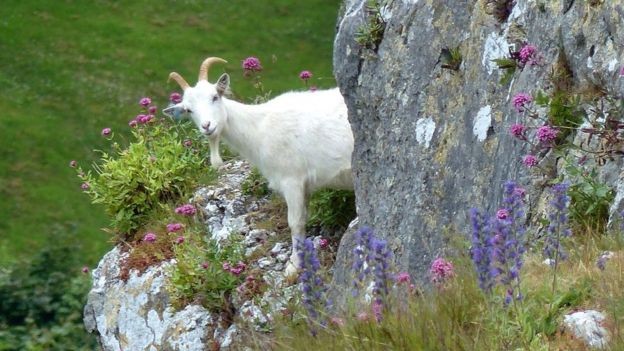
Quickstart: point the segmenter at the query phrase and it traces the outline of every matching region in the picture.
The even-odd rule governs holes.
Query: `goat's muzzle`
[[[204,134],[209,135],[213,134],[216,129],[216,127],[211,129],[210,127],[211,123],[209,122],[202,124],[202,127]]]

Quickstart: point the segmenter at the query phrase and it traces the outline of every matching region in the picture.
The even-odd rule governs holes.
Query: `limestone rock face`
[[[424,282],[430,264],[436,256],[443,253],[445,233],[468,233],[468,209],[479,206],[491,212],[501,203],[503,182],[510,179],[527,186],[533,178],[520,161],[529,151],[527,145],[514,140],[508,133],[509,127],[521,118],[513,109],[510,99],[518,92],[532,92],[548,88],[548,76],[565,57],[574,88],[597,87],[609,93],[624,92],[624,81],[617,73],[623,64],[624,6],[622,1],[602,1],[592,5],[585,1],[551,1],[517,0],[508,17],[499,19],[492,15],[492,0],[407,0],[386,2],[379,12],[379,17],[386,26],[380,41],[366,48],[355,40],[372,14],[365,5],[367,0],[346,0],[339,20],[334,49],[334,72],[347,104],[355,141],[353,164],[359,223],[374,228],[378,236],[388,239],[402,266]],[[537,46],[541,56],[540,64],[516,72],[510,84],[499,84],[502,73],[492,60],[506,56],[514,44],[517,51],[524,42]],[[336,285],[348,286],[349,261],[340,257],[351,253],[342,248],[335,268]],[[444,69],[443,49],[458,47],[463,59],[458,70]],[[530,206],[535,207],[544,188],[531,185],[529,195]],[[617,163],[607,180],[614,184],[620,176]],[[352,247],[353,235],[345,235],[341,247]],[[614,212],[624,196],[621,185]]]

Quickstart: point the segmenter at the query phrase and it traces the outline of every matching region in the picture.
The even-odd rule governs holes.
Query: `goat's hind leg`
[[[292,253],[284,274],[287,276],[292,276],[296,274],[300,267],[301,261],[298,248],[302,243],[305,238],[305,225],[307,217],[305,188],[303,184],[299,182],[290,181],[285,183],[283,194],[287,203],[288,211],[288,222],[291,233],[292,241]]]

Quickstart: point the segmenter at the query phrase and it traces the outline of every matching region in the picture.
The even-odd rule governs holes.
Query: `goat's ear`
[[[163,114],[177,120],[181,119],[184,111],[184,109],[181,103],[176,104],[168,106],[168,107],[162,110]]]
[[[229,75],[227,73],[223,73],[219,78],[216,84],[217,94],[218,92],[219,96],[223,96],[227,91],[229,89],[230,79]]]

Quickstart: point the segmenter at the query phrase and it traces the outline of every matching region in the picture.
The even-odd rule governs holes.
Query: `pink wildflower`
[[[378,301],[374,301],[371,306],[372,312],[377,322],[381,321],[382,317],[383,309],[383,305],[382,303]]]
[[[321,238],[319,241],[319,246],[322,250],[323,249],[327,248],[329,244],[329,240],[325,238]]]
[[[365,322],[369,320],[369,316],[368,313],[364,312],[359,312],[356,316],[357,319],[362,322]]]
[[[143,241],[148,242],[154,242],[156,239],[156,234],[149,232],[148,234],[147,232],[143,238]]]
[[[156,113],[157,109],[157,107],[155,106],[150,106],[148,109],[149,113],[153,115],[154,114]]]
[[[136,119],[132,119],[134,120],[129,121],[128,125],[130,126],[128,127],[135,128],[138,124],[138,123]]]
[[[508,218],[509,217],[509,213],[508,210],[504,209],[499,209],[496,213],[496,217],[499,219],[504,220]]]
[[[432,283],[439,285],[443,283],[450,278],[454,276],[454,267],[452,262],[446,260],[440,257],[438,257],[433,261],[430,269],[431,279]]]
[[[139,104],[145,107],[149,106],[151,103],[152,102],[150,98],[148,97],[143,97],[142,99],[141,97]]]
[[[510,129],[510,134],[515,137],[518,138],[523,139],[524,137],[524,133],[526,129],[526,127],[521,124],[513,124]]]
[[[186,216],[193,216],[196,212],[196,210],[194,206],[190,204],[186,204],[184,205],[179,207],[175,209],[175,213],[180,214]]]
[[[619,72],[620,77],[624,77],[624,66],[622,66]]]
[[[172,92],[174,93],[171,93],[169,98],[171,102],[176,104],[181,102],[182,100],[182,95],[176,92]]]
[[[538,62],[538,53],[537,49],[534,45],[528,44],[526,44],[520,49],[519,54],[519,60],[523,65],[528,63],[530,65],[536,65]]]
[[[81,184],[81,189],[84,190],[88,190],[90,187],[89,183],[85,182]]]
[[[310,71],[306,70],[302,71],[301,71],[299,75],[299,78],[305,81],[309,80],[313,75]]]
[[[205,269],[207,269],[209,267],[209,263],[205,261],[201,263],[201,267]]]
[[[523,159],[523,164],[528,167],[531,168],[537,165],[538,163],[538,162],[537,158],[533,155],[526,155]]]
[[[512,99],[512,103],[514,107],[518,113],[524,112],[527,105],[531,103],[533,100],[532,96],[526,93],[517,93]]]
[[[192,145],[192,141],[190,139],[186,139],[185,141],[184,139],[183,145],[186,147],[191,147]]]
[[[183,236],[178,236],[175,241],[177,245],[178,244],[181,244],[185,242],[185,237]]]
[[[343,327],[345,324],[344,320],[338,317],[332,317],[330,320],[331,324],[332,324],[339,327]]]
[[[89,273],[90,270],[89,269],[87,266],[83,266],[81,270],[82,272],[82,273],[86,274]]]
[[[229,262],[225,261],[222,265],[223,270],[228,271],[232,268]]]
[[[166,229],[167,227],[167,232],[171,233],[172,232],[176,232],[183,229],[184,227],[184,225],[180,223],[169,223],[171,224],[167,224]]]
[[[518,196],[520,197],[524,197],[526,194],[526,190],[524,188],[520,187],[515,187],[513,191],[513,194]]]
[[[251,56],[242,61],[242,68],[247,72],[257,72],[262,71],[262,67],[259,59],[256,57]]]
[[[102,128],[101,135],[106,137],[110,135],[112,132],[111,128],[104,128],[103,130]]]
[[[397,275],[396,279],[399,284],[402,283],[408,283],[410,280],[410,276],[408,272],[401,272]]]
[[[69,164],[70,167],[75,168],[77,165],[77,161],[75,160],[71,160]]]
[[[558,130],[549,126],[546,125],[541,127],[537,129],[536,135],[538,139],[541,143],[548,144],[552,143],[556,138],[558,133]]]

